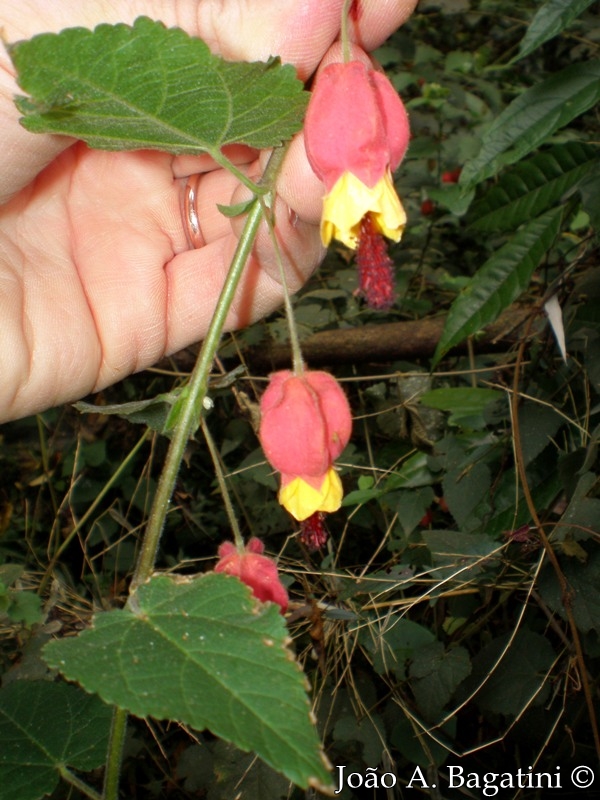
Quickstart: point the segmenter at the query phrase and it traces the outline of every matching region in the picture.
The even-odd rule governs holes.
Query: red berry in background
[[[283,614],[287,609],[289,600],[287,592],[280,580],[275,562],[263,554],[264,550],[264,545],[262,541],[256,538],[251,538],[242,552],[238,550],[233,542],[227,541],[222,543],[218,550],[219,560],[214,569],[215,572],[220,572],[236,577],[251,588],[253,595],[262,602],[273,602],[279,605]]]
[[[419,527],[428,527],[431,523],[433,519],[433,514],[430,508],[425,513],[421,519],[418,524]]]
[[[453,184],[458,182],[461,174],[462,168],[459,167],[453,170],[443,172],[441,178],[442,183]]]
[[[425,216],[429,216],[433,214],[435,210],[435,203],[431,199],[427,199],[422,202],[421,207],[421,214]]]

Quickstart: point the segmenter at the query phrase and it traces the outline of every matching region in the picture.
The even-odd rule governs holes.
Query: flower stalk
[[[252,203],[209,328],[188,383],[171,415],[175,422],[171,442],[161,474],[137,564],[129,591],[133,594],[139,585],[149,579],[153,571],[160,540],[178,473],[188,440],[197,427],[207,394],[210,371],[218,348],[225,323],[238,285],[251,252],[259,227],[264,215],[264,208],[258,197]],[[279,148],[273,152],[260,184],[271,186],[283,160],[286,148]]]

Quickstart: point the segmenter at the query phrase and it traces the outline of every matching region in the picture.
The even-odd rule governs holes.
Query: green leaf
[[[561,565],[563,573],[568,585],[568,591],[567,600],[570,604],[573,617],[578,628],[584,633],[594,630],[600,633],[600,552],[595,552],[588,560],[584,567],[577,558],[561,558]],[[539,580],[539,590],[541,596],[551,609],[559,614],[563,619],[567,619],[562,588],[559,583],[554,570],[550,567],[546,567]]]
[[[115,415],[128,420],[129,422],[146,425],[151,429],[163,434],[167,433],[167,420],[177,400],[181,394],[181,389],[176,389],[172,392],[159,394],[150,399],[116,404],[97,405],[81,401],[75,403],[74,407],[81,413],[90,413],[109,416]]]
[[[344,507],[350,507],[366,503],[372,500],[381,498],[385,493],[384,489],[378,487],[374,487],[369,489],[360,489],[349,492],[345,495],[341,505]]]
[[[510,230],[537,216],[560,201],[583,178],[600,165],[599,152],[597,148],[577,142],[568,142],[554,147],[517,165],[501,176],[498,182],[483,198],[472,205],[470,213],[472,228],[486,232]]]
[[[530,401],[525,401],[520,404],[518,413],[519,421],[521,450],[520,457],[526,467],[552,442],[559,428],[565,421],[553,407]]]
[[[423,531],[421,535],[426,546],[430,549],[433,565],[431,575],[437,583],[439,589],[448,589],[448,584],[455,585],[466,585],[484,569],[494,565],[497,560],[498,543],[487,535],[466,533],[444,530]]]
[[[418,452],[404,460],[399,470],[391,473],[385,484],[385,492],[401,489],[415,488],[430,485],[436,481],[429,467],[427,452]]]
[[[539,634],[524,630],[519,630],[507,650],[510,634],[495,639],[474,657],[472,676],[468,679],[465,690],[470,692],[481,686],[475,697],[477,704],[484,710],[509,716],[517,716],[531,703],[538,705],[544,701],[548,694],[548,683],[544,681],[546,673],[551,667],[555,659],[555,654],[547,638]]]
[[[457,687],[470,674],[471,664],[468,652],[465,648],[458,646],[446,650],[441,642],[437,641],[419,649],[416,653],[410,668],[411,687],[419,708],[424,717],[431,721],[436,721]]]
[[[381,756],[381,744],[385,736],[385,727],[382,718],[372,711],[361,719],[357,719],[355,712],[351,711],[350,713],[342,715],[338,718],[333,729],[332,736],[336,744],[343,743],[346,753],[349,749],[348,744],[353,743],[354,747],[358,746],[361,750],[364,763],[369,764],[377,763]]]
[[[43,651],[48,663],[108,701],[140,717],[174,720],[199,730],[208,729],[242,749],[255,751],[262,759],[300,786],[330,784],[330,777],[322,758],[317,734],[310,718],[303,676],[286,646],[287,632],[277,605],[259,605],[237,578],[209,572],[192,580],[159,575],[140,587],[127,608],[96,615],[93,627],[79,636],[52,642]]]
[[[5,592],[8,587],[19,579],[23,573],[25,569],[24,565],[10,563],[12,564],[4,564],[0,565],[0,593]]]
[[[206,781],[208,794],[199,796],[205,796],[211,800],[230,800],[230,798],[267,798],[271,800],[288,800],[290,792],[289,781],[250,754],[241,753],[238,749],[223,741],[217,741],[213,748],[214,759],[211,774],[212,781]]]
[[[548,211],[522,228],[479,269],[467,287],[459,294],[450,308],[444,329],[433,358],[433,366],[454,346],[496,320],[501,313],[525,290],[535,269],[559,233],[563,213],[561,207]]]
[[[485,520],[486,532],[492,537],[506,535],[524,525],[532,522],[531,513],[528,508],[523,492],[518,486],[518,481],[515,475],[515,470],[511,469],[504,473],[495,487],[493,495],[493,514]],[[535,469],[528,469],[528,482],[534,506],[538,511],[551,508],[557,497],[565,490],[557,469],[555,460],[541,455],[535,463]],[[540,464],[540,460],[545,463]]]
[[[8,594],[11,602],[6,611],[7,616],[14,622],[23,623],[26,627],[30,627],[42,621],[44,616],[41,607],[41,599],[35,592],[23,590],[14,590]]]
[[[573,64],[519,95],[496,119],[487,131],[482,147],[477,156],[466,163],[461,173],[459,184],[465,191],[489,177],[498,173],[500,169],[519,160],[542,144],[549,136],[600,102],[600,59]]]
[[[462,532],[474,532],[482,527],[482,513],[489,512],[489,503],[491,483],[491,471],[487,464],[481,461],[475,461],[460,469],[449,471],[444,475],[442,483],[443,495],[451,514]]]
[[[528,55],[544,43],[559,34],[575,19],[592,4],[595,0],[549,0],[539,8],[529,25],[526,33],[521,41],[517,55],[512,59],[511,64]]]
[[[415,724],[408,716],[403,714],[394,725],[389,738],[389,743],[395,746],[402,755],[412,764],[419,765],[424,771],[434,764],[440,768],[454,751],[452,743],[456,738],[456,717],[451,719],[444,725],[440,727],[436,726],[431,735],[425,726],[419,732],[419,736],[415,735]],[[445,748],[442,742],[446,742],[447,746]]]
[[[420,488],[394,491],[389,493],[385,498],[385,505],[393,510],[397,512],[399,522],[405,535],[408,536],[419,524],[429,508],[433,505],[435,497],[433,489],[429,486]]]
[[[563,477],[563,483],[571,484],[575,478],[576,483],[568,504],[552,533],[552,541],[564,543],[568,539],[585,539],[595,535],[600,517],[600,499],[596,495],[597,475],[593,472],[578,472],[573,475],[573,454],[564,454],[557,464]],[[593,457],[594,449],[597,454],[597,447],[592,446],[592,451],[588,454]],[[565,479],[564,472],[569,472]],[[570,486],[568,491],[570,495]]]
[[[225,217],[232,218],[248,212],[253,204],[254,200],[250,198],[251,199],[231,205],[216,204],[218,209]]]
[[[428,187],[427,191],[428,197],[457,216],[463,216],[468,210],[475,196],[475,189],[465,192],[462,187],[455,184],[456,185],[444,185],[437,187]]]
[[[591,226],[597,231],[600,230],[600,161],[597,161],[592,167],[586,177],[581,180],[578,189],[581,197],[583,210],[588,214]]]
[[[394,620],[387,625],[373,631],[370,627],[364,628],[366,632],[361,641],[364,647],[371,652],[373,660],[373,667],[378,674],[385,674],[392,671],[401,680],[406,680],[406,664],[418,649],[436,642],[435,636],[430,630],[419,624],[407,619],[401,618]]]
[[[374,499],[378,499],[390,492],[400,489],[416,488],[432,484],[435,480],[428,466],[427,454],[423,452],[418,452],[405,460],[399,470],[392,473],[383,485],[379,484],[371,487],[360,488],[347,494],[342,503],[342,507],[358,505]]]
[[[132,26],[101,24],[92,31],[82,28],[67,29],[57,34],[42,34],[10,46],[10,54],[18,74],[19,85],[30,96],[17,98],[17,106],[24,115],[23,124],[30,131],[66,134],[84,140],[92,147],[113,150],[149,148],[175,153],[195,154],[206,151],[214,155],[227,143],[242,143],[259,148],[276,146],[294,134],[301,126],[308,96],[291,65],[281,66],[277,59],[264,63],[227,62],[212,54],[205,43],[176,28],[167,29],[159,22],[140,16]]]
[[[112,714],[112,710],[97,697],[86,694],[78,687],[60,682],[19,680],[12,682],[0,690],[0,800],[35,800],[53,792],[59,781],[59,770],[66,766],[83,772],[100,767],[105,761]]]
[[[419,399],[420,403],[428,407],[450,412],[448,423],[454,425],[460,425],[479,428],[484,426],[483,412],[490,404],[503,398],[505,394],[497,390],[475,387],[452,387],[434,389],[423,394]],[[474,420],[477,424],[473,425]]]

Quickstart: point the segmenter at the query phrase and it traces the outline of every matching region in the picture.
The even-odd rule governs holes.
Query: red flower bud
[[[340,455],[350,438],[352,423],[350,409],[345,394],[335,379],[327,373],[318,371],[307,371],[299,376],[287,370],[271,375],[270,383],[261,400],[261,420],[259,437],[269,463],[282,474],[282,487],[279,498],[281,503],[299,520],[305,519],[316,511],[333,511],[340,507],[342,492],[340,479],[332,468],[333,461]]]
[[[289,600],[287,592],[280,580],[275,562],[264,555],[264,544],[258,538],[251,538],[247,544],[244,552],[240,553],[233,542],[226,541],[221,544],[218,550],[219,560],[213,571],[222,572],[237,577],[250,588],[257,599],[263,602],[273,602],[279,605],[283,614],[287,609]]]

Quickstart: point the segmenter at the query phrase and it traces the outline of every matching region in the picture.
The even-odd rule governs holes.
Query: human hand
[[[204,337],[244,221],[224,217],[215,206],[237,203],[248,194],[236,179],[206,156],[178,157],[151,151],[123,152],[94,151],[65,137],[30,134],[20,126],[12,97],[19,92],[8,55],[0,52],[0,175],[0,318],[0,420],[21,417],[98,390]],[[139,3],[94,1],[83,4],[53,4],[7,0],[0,20],[5,40],[13,41],[77,25],[91,28],[102,22],[132,22],[140,13],[186,29],[228,59],[263,60],[274,54],[295,65],[301,78],[308,79],[338,37],[342,0],[299,2],[295,0],[187,0]],[[323,188],[310,169],[301,146],[292,147],[277,181],[276,226],[291,292],[307,279],[323,256],[318,227]],[[261,229],[227,322],[228,330],[244,326],[275,308],[283,295],[268,233]],[[361,0],[359,18],[350,31],[364,49],[375,48],[409,16],[418,0]],[[200,174],[197,205],[204,245],[190,250],[181,214],[181,200],[188,175]],[[228,151],[229,158],[251,178],[259,178],[269,154],[235,146]]]

